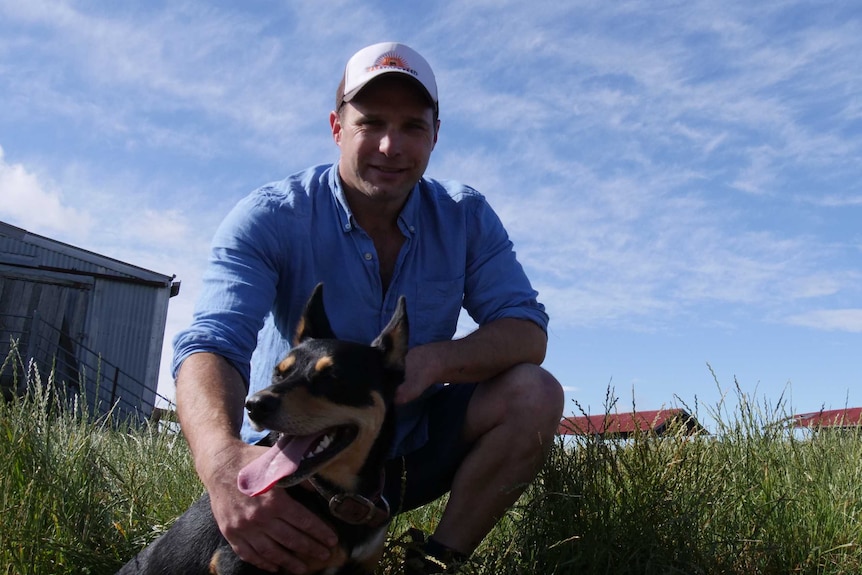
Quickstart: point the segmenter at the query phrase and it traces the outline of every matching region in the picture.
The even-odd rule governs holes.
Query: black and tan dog
[[[318,286],[309,300],[290,353],[275,369],[272,385],[250,397],[246,404],[250,419],[257,428],[272,430],[273,448],[241,471],[238,480],[239,489],[252,497],[273,488],[287,488],[293,496],[330,523],[338,534],[339,546],[330,563],[314,572],[330,575],[372,573],[381,553],[389,520],[389,507],[381,495],[384,460],[394,433],[393,397],[403,379],[409,329],[403,296],[389,324],[370,346],[335,339],[323,308],[322,287]],[[212,513],[208,495],[204,495],[164,534],[123,567],[117,574],[247,575],[265,573],[237,558],[219,531]],[[307,481],[314,486],[313,491],[299,484]]]

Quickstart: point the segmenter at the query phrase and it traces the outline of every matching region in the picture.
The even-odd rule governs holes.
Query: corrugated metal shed
[[[131,414],[138,418],[148,417],[155,400],[160,359],[169,298],[177,293],[179,285],[173,278],[29,232],[0,221],[0,345],[16,345],[19,352],[26,349],[25,361],[41,360],[46,364],[41,371],[60,365],[68,384],[74,386],[72,371],[87,385],[88,398],[95,405],[97,396],[103,406],[117,402],[120,415]],[[8,350],[0,347],[0,354]]]
[[[851,428],[862,427],[862,407],[831,410],[825,410],[794,415],[794,426],[801,428]]]
[[[590,415],[562,418],[558,430],[558,435],[597,435],[602,437],[629,438],[636,432],[650,432],[661,436],[676,424],[683,425],[687,433],[691,434],[705,430],[694,417],[682,409],[675,408],[660,410],[624,413],[613,413],[598,415]]]

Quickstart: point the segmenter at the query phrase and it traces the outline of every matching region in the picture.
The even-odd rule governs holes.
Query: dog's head
[[[307,305],[290,352],[275,368],[271,386],[247,398],[246,407],[255,428],[272,430],[281,434],[276,444],[269,452],[242,470],[238,479],[239,489],[250,495],[261,494],[276,485],[285,487],[299,483],[313,475],[318,475],[346,490],[354,489],[357,477],[373,449],[386,450],[389,446],[375,445],[398,385],[403,381],[408,338],[408,326],[404,298],[400,298],[390,323],[369,346],[335,339],[323,306],[322,285],[317,285]]]

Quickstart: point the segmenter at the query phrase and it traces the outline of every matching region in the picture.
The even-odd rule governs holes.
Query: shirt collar
[[[357,225],[344,193],[341,180],[338,174],[338,164],[334,164],[330,170],[329,179],[329,184],[332,194],[340,208],[337,211],[341,230],[346,233],[351,231]],[[399,216],[399,225],[403,233],[412,235],[416,232],[420,199],[420,193],[421,180],[413,188]]]

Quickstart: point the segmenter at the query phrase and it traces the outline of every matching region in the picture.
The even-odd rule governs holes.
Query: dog
[[[395,419],[393,406],[395,391],[403,380],[409,328],[404,297],[400,297],[390,322],[369,346],[336,339],[323,306],[322,285],[317,285],[307,304],[289,354],[275,368],[271,386],[249,397],[245,406],[255,428],[270,430],[271,450],[241,470],[236,483],[242,492],[252,497],[273,488],[286,488],[292,496],[328,522],[338,535],[338,547],[328,564],[317,566],[313,573],[328,575],[371,574],[381,556],[390,518],[389,506],[382,495],[384,462],[394,437]],[[209,496],[205,494],[177,519],[171,528],[121,568],[117,575],[250,575],[267,573],[239,559],[221,534],[212,513]]]

